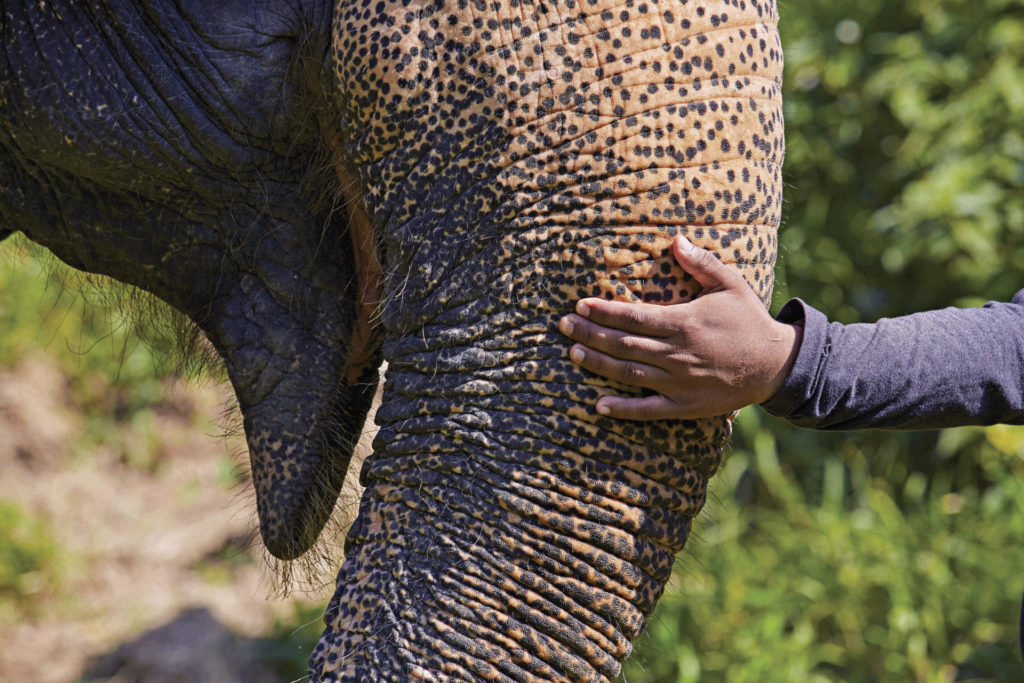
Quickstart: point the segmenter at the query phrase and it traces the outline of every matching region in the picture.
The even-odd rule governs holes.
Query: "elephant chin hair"
[[[256,509],[255,493],[250,486],[245,489],[247,510],[253,510],[251,538],[251,547],[261,549],[265,566],[270,569],[273,581],[271,593],[281,599],[295,592],[309,592],[321,590],[334,581],[334,577],[345,556],[344,540],[358,515],[363,489],[359,476],[364,459],[372,453],[372,438],[377,432],[372,423],[373,414],[379,404],[386,365],[377,370],[381,379],[377,382],[373,403],[366,421],[350,451],[351,457],[346,462],[346,472],[334,472],[345,477],[337,497],[333,497],[319,487],[310,493],[314,499],[313,507],[320,509],[331,508],[331,514],[316,539],[309,541],[309,548],[292,560],[283,560],[271,554],[260,539]],[[334,425],[328,424],[324,427],[327,433],[333,430],[344,433],[343,424]],[[324,461],[330,466],[340,467],[342,460],[328,459]],[[243,451],[235,458],[236,462],[248,461]],[[241,415],[236,410],[233,415]]]
[[[354,451],[348,469],[348,475],[336,499],[330,500],[323,494],[316,506],[332,506],[332,512],[318,537],[303,554],[291,560],[283,560],[272,555],[261,541],[256,516],[253,512],[249,547],[260,550],[264,565],[269,568],[272,579],[271,594],[278,598],[285,598],[295,592],[306,593],[322,590],[329,584],[333,584],[335,573],[344,559],[344,540],[358,515],[362,489],[358,481],[358,474],[364,459],[371,451],[369,444],[361,439]],[[255,497],[251,488],[246,488],[246,509],[255,511]]]
[[[136,337],[159,352],[154,354],[155,372],[169,374],[188,379],[196,379],[205,374],[224,379],[223,364],[219,355],[196,324],[187,316],[150,293],[106,276],[61,266],[61,262],[52,252],[19,236],[4,245],[4,249],[18,251],[33,258],[42,267],[47,286],[60,290],[55,298],[69,308],[80,303],[118,312],[124,322],[123,332]],[[118,372],[128,349],[121,349],[115,360]],[[110,333],[117,331],[109,319]],[[90,349],[77,349],[76,352],[86,353]],[[225,432],[224,437],[232,435],[230,430]]]

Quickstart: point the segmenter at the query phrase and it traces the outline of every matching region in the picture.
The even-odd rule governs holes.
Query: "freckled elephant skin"
[[[385,246],[384,356],[389,364],[375,450],[362,469],[365,492],[311,668],[314,680],[605,680],[616,676],[669,578],[675,552],[683,547],[731,428],[728,419],[630,424],[599,417],[592,407],[600,394],[622,390],[574,368],[555,323],[582,295],[668,303],[688,300],[697,287],[671,260],[669,242],[680,231],[740,270],[766,303],[770,295],[781,201],[780,168],[784,151],[780,93],[782,59],[774,2],[744,0],[653,2],[481,0],[340,0],[335,15],[334,65],[346,163],[362,180],[366,208]]]
[[[781,53],[774,0],[398,0],[95,0],[0,3],[0,238],[18,230],[76,268],[106,274],[150,292],[190,317],[220,352],[239,400],[252,460],[262,535],[271,553],[288,560],[310,548],[331,509],[372,396],[381,357],[389,362],[374,451],[360,473],[366,488],[310,669],[314,681],[426,680],[601,681],[616,676],[664,589],[731,431],[729,419],[631,424],[599,417],[593,407],[601,394],[631,391],[574,368],[555,323],[583,295],[666,303],[692,299],[697,287],[669,255],[670,239],[681,232],[737,268],[766,303],[770,295],[781,201]]]

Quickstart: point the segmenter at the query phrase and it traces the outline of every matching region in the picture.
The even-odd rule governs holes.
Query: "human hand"
[[[777,392],[795,363],[802,339],[802,328],[775,321],[739,273],[718,261],[711,252],[696,247],[681,235],[673,242],[673,252],[678,262],[703,288],[698,297],[687,303],[668,305],[617,302],[587,297],[577,303],[576,313],[563,317],[558,324],[562,333],[578,342],[570,350],[570,358],[580,366],[610,379],[656,391],[657,395],[633,398],[603,395],[597,402],[598,413],[630,420],[688,419],[729,413],[751,403],[762,403]]]

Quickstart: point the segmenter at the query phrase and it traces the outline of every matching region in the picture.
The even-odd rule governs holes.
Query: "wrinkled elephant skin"
[[[374,454],[363,467],[365,493],[311,671],[321,680],[407,680],[415,675],[502,680],[595,680],[614,677],[661,595],[731,430],[727,418],[654,424],[621,423],[596,415],[594,401],[615,388],[573,367],[555,324],[584,295],[663,303],[685,301],[698,291],[669,255],[670,240],[680,232],[739,268],[766,302],[770,294],[780,208],[783,129],[780,106],[781,53],[773,2],[551,2],[440,0],[381,3],[370,0],[341,0],[335,18],[334,63],[346,163],[361,176],[367,210],[385,245],[384,355],[389,365]]]
[[[0,3],[0,232],[18,229],[76,268],[108,275],[151,292],[187,315],[204,331],[224,360],[240,405],[251,457],[262,535],[270,552],[287,560],[307,551],[328,518],[374,394],[379,361],[378,348],[356,348],[358,285],[347,219],[337,208],[337,180],[321,147],[325,102],[318,81],[327,50],[331,10],[270,1],[113,2],[65,2]]]
[[[600,681],[615,678],[661,595],[731,433],[729,418],[632,424],[601,417],[593,408],[599,395],[632,391],[575,368],[555,324],[583,296],[672,304],[691,299],[699,288],[674,262],[668,246],[681,233],[737,268],[766,303],[772,288],[784,148],[780,92],[782,61],[774,0],[338,0],[337,5],[232,1],[200,6],[197,0],[171,12],[154,3],[41,4],[0,12],[10,81],[0,83],[0,231],[21,230],[76,267],[108,274],[152,292],[190,316],[223,355],[245,418],[264,537],[273,553],[292,558],[312,543],[332,505],[382,357],[388,362],[377,440],[360,476],[366,488],[310,670],[319,681],[428,680]],[[32,52],[49,38],[62,47],[40,58]]]

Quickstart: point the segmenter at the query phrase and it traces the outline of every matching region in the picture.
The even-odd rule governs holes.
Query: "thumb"
[[[742,279],[735,271],[717,259],[712,252],[695,246],[684,236],[678,235],[673,243],[673,251],[677,261],[683,269],[696,279],[705,291],[727,289],[734,287],[737,283],[737,278]]]

